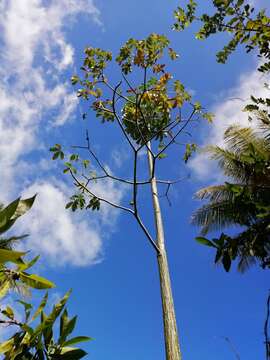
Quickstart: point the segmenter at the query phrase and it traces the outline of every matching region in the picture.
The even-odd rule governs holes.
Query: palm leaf
[[[203,206],[193,213],[191,220],[191,224],[201,227],[201,233],[204,235],[210,231],[220,230],[227,227],[235,224],[248,226],[249,224],[253,223],[254,219],[254,214],[246,208],[246,205],[241,202],[231,202],[229,199],[224,201],[219,201],[210,203]]]

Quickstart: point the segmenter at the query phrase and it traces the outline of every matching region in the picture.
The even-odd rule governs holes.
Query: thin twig
[[[135,90],[131,84],[130,83],[128,79],[122,71],[122,75],[130,90],[136,95],[137,94]]]
[[[9,325],[9,326],[12,325],[20,326],[20,327],[24,324],[16,320],[6,320],[0,319],[0,324]]]
[[[113,93],[112,106],[114,114],[119,125],[126,139],[133,150],[133,151],[137,151],[136,150],[134,146],[128,136],[118,115],[116,111],[115,104],[115,98],[117,91],[117,89],[121,86],[121,82],[119,82],[119,83],[115,88]]]
[[[235,356],[237,360],[241,360],[240,356],[231,340],[229,340],[231,339],[227,337],[223,337],[223,338],[228,344]]]
[[[270,358],[270,345],[268,331],[269,324],[270,310],[270,294],[268,295],[267,304],[266,318],[265,320],[264,327],[265,345],[266,356],[266,360],[269,360]]]
[[[158,156],[166,150],[175,140],[178,136],[185,128],[191,120],[196,111],[196,109],[193,109],[193,110],[190,115],[186,122],[185,123],[176,133],[172,138],[166,145],[166,146],[155,155],[156,158],[158,158]]]
[[[69,171],[71,175],[78,187],[79,187],[88,193],[92,196],[97,198],[102,202],[104,202],[110,205],[115,208],[123,210],[130,213],[134,214],[134,211],[131,209],[115,203],[99,196],[98,196],[88,189],[85,185],[86,184],[81,183],[71,170],[69,168]]]
[[[136,215],[134,214],[137,221],[139,225],[145,234],[147,238],[156,251],[158,255],[160,254],[160,250],[147,229],[143,223],[141,219],[138,214]]]
[[[114,96],[117,95],[121,98],[128,102],[133,103],[131,104],[135,104],[131,99],[123,95],[116,90],[120,87],[121,83],[121,82],[114,88],[107,82],[104,81],[104,84],[108,87],[113,91]]]
[[[160,251],[158,247],[145,226],[142,221],[139,215],[135,214],[134,210],[112,202],[95,194],[87,188],[86,188],[84,184],[79,181],[71,170],[69,170],[69,171],[71,175],[78,187],[79,187],[91,195],[99,199],[100,201],[108,204],[115,208],[123,210],[130,213],[134,216],[138,223],[141,228],[145,234],[147,238],[159,255]]]

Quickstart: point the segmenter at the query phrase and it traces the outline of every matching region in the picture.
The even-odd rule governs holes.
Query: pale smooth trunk
[[[156,178],[153,176],[151,183],[151,187],[153,203],[156,232],[156,237],[157,245],[160,251],[157,257],[160,280],[161,297],[162,301],[164,334],[166,356],[166,360],[181,360],[182,358],[180,350],[179,340],[174,305],[170,277],[166,251],[162,217],[160,208]],[[153,160],[150,151],[148,150],[149,175],[152,176]],[[150,149],[151,144],[147,143]]]

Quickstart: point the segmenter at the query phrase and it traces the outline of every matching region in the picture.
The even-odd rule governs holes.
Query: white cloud
[[[111,156],[113,163],[116,168],[120,168],[123,167],[125,162],[130,158],[130,154],[129,151],[125,150],[127,149],[125,148],[118,147],[120,148],[116,148],[112,151]]]
[[[14,190],[18,181],[14,182],[14,173],[18,177],[18,167],[22,157],[41,146],[39,134],[40,128],[46,129],[50,126],[61,126],[72,117],[77,104],[77,100],[68,83],[61,79],[64,70],[73,65],[73,46],[66,40],[65,28],[81,13],[90,15],[95,21],[99,23],[99,13],[92,0],[56,0],[46,1],[46,6],[42,0],[3,0],[0,5],[0,43],[1,47],[0,64],[0,129],[1,133],[0,146],[1,188],[5,189],[1,199],[6,201],[6,194]],[[48,113],[54,109],[55,116]]]
[[[78,211],[74,213],[65,209],[65,206],[70,195],[70,191],[66,185],[57,179],[52,178],[46,180],[38,181],[31,185],[22,193],[23,197],[29,197],[36,193],[37,197],[35,202],[31,210],[17,225],[17,232],[22,233],[29,233],[30,235],[25,245],[25,249],[32,249],[36,253],[40,253],[46,261],[58,266],[66,264],[70,264],[78,266],[83,266],[96,263],[100,261],[102,257],[102,242],[106,237],[105,232],[112,232],[118,216],[117,210],[112,210],[109,206],[102,204],[100,212],[94,216],[89,216],[92,210],[88,210],[89,213]],[[93,189],[96,194],[103,196],[106,192],[106,198],[117,203],[121,202],[124,192],[118,188],[111,182],[106,181],[104,184],[96,184]]]
[[[55,265],[71,264],[81,266],[96,263],[102,254],[102,244],[101,235],[97,224],[85,219],[81,219],[78,215],[66,210],[65,205],[67,201],[67,192],[63,184],[59,183],[62,187],[57,186],[53,180],[37,182],[30,186],[23,194],[24,197],[31,196],[36,193],[38,194],[37,199],[30,213],[24,216],[24,220],[19,223],[18,230],[23,233],[31,233],[25,245],[27,248],[32,249],[36,253],[41,253],[44,260]]]
[[[250,5],[254,6],[257,9],[255,10],[259,10],[258,6],[259,8],[259,6],[262,7],[267,7],[268,3],[268,0],[249,0]]]
[[[213,144],[224,146],[223,134],[227,127],[233,124],[238,124],[244,126],[255,126],[255,122],[249,122],[247,113],[242,111],[245,105],[250,102],[250,95],[252,94],[257,97],[269,97],[269,90],[264,87],[263,84],[268,81],[255,69],[252,71],[241,75],[236,86],[220,95],[218,101],[213,106],[211,110],[215,115],[215,119],[212,125],[207,129],[204,128],[202,133],[203,141],[202,146]],[[223,177],[221,173],[217,171],[215,162],[208,159],[206,154],[199,153],[190,161],[189,165],[199,180],[211,180],[216,182],[220,181]]]
[[[99,13],[92,0],[3,0],[0,4],[0,131],[0,158],[1,178],[0,197],[1,201],[10,201],[20,194],[31,195],[37,191],[38,196],[31,212],[18,222],[17,230],[32,234],[27,241],[26,246],[41,254],[47,262],[60,265],[68,264],[80,266],[97,263],[101,258],[104,235],[101,225],[110,225],[111,233],[117,214],[105,207],[95,221],[90,220],[81,214],[73,214],[64,208],[70,194],[63,182],[48,177],[55,164],[49,164],[38,154],[44,150],[43,135],[73,118],[77,103],[77,99],[68,81],[63,81],[67,70],[72,70],[74,59],[74,47],[67,38],[68,29],[79,16],[89,15],[95,23],[100,24]],[[111,184],[97,185],[97,191],[105,192],[115,199],[121,201],[123,192]],[[31,154],[35,155],[35,160],[31,160]]]

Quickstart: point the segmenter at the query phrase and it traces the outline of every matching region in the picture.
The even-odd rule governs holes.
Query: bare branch
[[[91,150],[88,134],[87,136],[87,146],[85,146],[73,145],[72,148],[76,149],[80,149],[88,151],[93,158],[94,158],[101,169],[104,173],[106,175],[102,175],[93,177],[86,177],[85,175],[81,175],[85,178],[85,180],[89,182],[91,181],[95,181],[109,178],[116,181],[121,182],[125,184],[134,186],[134,180],[126,179],[116,176],[112,175],[107,169],[101,162],[98,157],[92,149]],[[178,178],[180,179],[172,180],[168,180],[156,179],[157,183],[166,185],[170,184],[172,185],[184,179],[182,178]],[[151,178],[147,180],[137,181],[136,179],[136,184],[137,186],[150,184],[152,179],[153,178]],[[137,153],[138,155],[138,150]]]
[[[134,211],[131,209],[115,203],[105,198],[98,196],[91,191],[81,182],[78,179],[73,172],[69,169],[69,171],[71,175],[75,182],[75,185],[82,189],[89,194],[94,197],[95,197],[100,200],[100,201],[108,204],[115,208],[123,210],[130,213],[134,215]]]
[[[20,327],[24,324],[16,320],[6,320],[0,319],[0,324],[11,326],[9,325],[15,325]]]
[[[126,139],[133,150],[133,151],[137,151],[136,150],[134,146],[128,136],[118,115],[116,111],[115,104],[115,98],[117,93],[117,89],[120,87],[121,83],[121,81],[115,88],[113,94],[112,105],[114,114],[119,125]]]
[[[136,95],[137,95],[136,91],[135,90],[131,84],[130,83],[128,79],[122,71],[122,75],[130,90]]]
[[[102,165],[99,159],[93,151],[92,149],[91,151],[90,142],[88,130],[86,130],[86,136],[87,146],[88,150],[95,160],[99,166],[104,172],[107,176],[108,174],[106,168]]]
[[[178,136],[185,128],[190,122],[192,118],[196,111],[195,107],[186,121],[185,124],[181,126],[181,127],[172,138],[166,145],[166,146],[155,155],[156,158],[168,148],[175,140]]]
[[[123,95],[116,90],[120,87],[121,83],[121,81],[114,89],[108,82],[104,81],[104,84],[112,90],[113,94],[113,96],[117,95],[121,98],[128,102],[133,103],[131,104],[135,104],[131,99]]]
[[[171,185],[172,184],[167,184],[167,188],[165,192],[165,194],[161,195],[159,195],[160,198],[165,197],[166,197],[166,198],[168,202],[169,206],[172,206],[172,204],[169,197],[169,192]]]
[[[234,353],[237,360],[241,360],[240,357],[240,356],[235,348],[235,347],[232,342],[228,337],[223,337],[224,339],[229,345],[233,353]]]
[[[154,247],[158,254],[160,253],[159,249],[149,232],[143,223],[138,213],[135,214],[134,210],[112,202],[95,194],[87,188],[86,189],[85,184],[81,183],[70,169],[69,171],[76,184],[74,185],[76,185],[91,195],[97,198],[102,202],[106,203],[115,208],[123,210],[130,213],[134,216],[138,223],[141,228],[145,234],[147,238],[153,247]]]
[[[160,250],[150,234],[137,213],[137,215],[134,214],[137,221],[139,225],[145,234],[147,238],[156,251],[158,255],[160,254]]]
[[[264,327],[265,345],[266,356],[266,360],[269,360],[270,358],[270,344],[268,332],[269,323],[270,311],[270,294],[268,295],[267,304],[267,309],[265,322]]]

